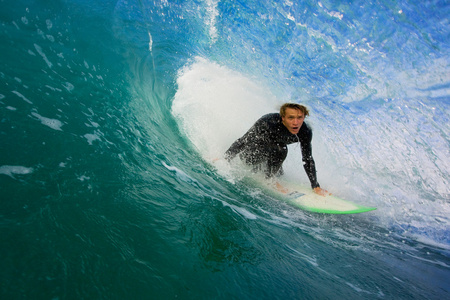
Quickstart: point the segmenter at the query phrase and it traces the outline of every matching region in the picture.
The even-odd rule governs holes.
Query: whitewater
[[[196,1],[136,0],[100,1],[68,0],[56,1],[0,1],[0,135],[0,263],[1,299],[330,299],[447,299],[450,294],[450,160],[449,115],[450,109],[449,4],[445,1]],[[263,114],[276,112],[285,101],[306,104],[311,114],[305,121],[313,128],[313,153],[321,186],[336,195],[362,205],[378,207],[375,211],[353,215],[330,215],[305,212],[267,194],[237,162],[230,164],[223,160],[223,152]],[[283,178],[310,186],[303,170],[299,145],[290,145]]]

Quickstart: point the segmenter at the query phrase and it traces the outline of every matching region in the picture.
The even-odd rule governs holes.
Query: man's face
[[[286,108],[284,117],[282,117],[282,122],[287,129],[288,129],[290,133],[295,134],[299,132],[301,126],[302,126],[304,119],[304,115],[302,111],[300,110],[295,109],[291,108]]]

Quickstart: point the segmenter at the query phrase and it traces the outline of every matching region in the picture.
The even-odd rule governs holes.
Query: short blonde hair
[[[288,108],[299,110],[303,113],[305,117],[308,116],[309,116],[309,111],[307,107],[306,106],[295,103],[284,103],[280,108],[280,114],[283,118],[285,115],[287,107]]]

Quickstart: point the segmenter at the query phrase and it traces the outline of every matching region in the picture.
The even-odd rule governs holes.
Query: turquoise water
[[[0,237],[1,299],[444,299],[450,295],[449,118],[449,4],[445,1],[225,1],[77,1],[0,1],[0,113]],[[354,215],[326,215],[304,212],[269,196],[217,157],[262,114],[275,111],[280,104],[288,100],[305,104],[312,110],[308,121],[314,131],[313,150],[321,186],[358,204],[378,207],[376,211]],[[287,179],[309,184],[302,169],[298,146],[293,145],[284,167]]]

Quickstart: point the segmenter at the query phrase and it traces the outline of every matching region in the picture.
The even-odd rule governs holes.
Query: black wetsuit
[[[287,155],[287,145],[290,144],[300,142],[302,154],[302,159],[304,164],[304,168],[311,183],[312,188],[321,187],[317,181],[315,163],[312,154],[311,139],[312,141],[312,130],[304,121],[297,135],[292,134],[284,125],[280,113],[271,113],[263,116],[240,138],[234,142],[231,146],[225,153],[225,158],[229,161],[239,154],[240,159],[250,165],[258,166],[265,164],[265,173],[269,177],[281,174],[282,170],[282,165]]]

